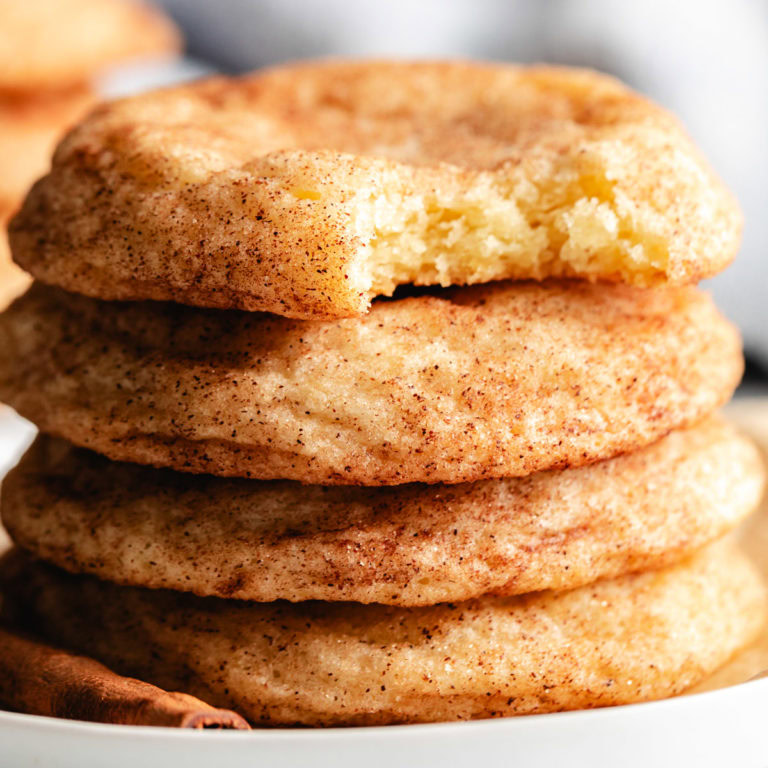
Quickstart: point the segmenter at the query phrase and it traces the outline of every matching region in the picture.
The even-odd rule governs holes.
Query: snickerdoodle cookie
[[[20,205],[25,194],[34,181],[45,173],[50,167],[50,158],[56,143],[73,122],[82,117],[96,100],[96,95],[89,86],[79,84],[74,87],[54,92],[10,93],[0,92],[0,205],[5,211],[4,220]]]
[[[390,295],[398,284],[468,284],[504,278],[578,277],[641,284],[690,283],[718,272],[731,261],[740,240],[741,217],[736,204],[673,116],[609,77],[581,70],[458,62],[330,62],[288,66],[237,79],[218,78],[108,104],[88,118],[59,146],[50,175],[36,185],[12,227],[12,248],[18,263],[41,280],[104,299],[161,299],[212,307],[263,310],[293,317],[338,317],[364,313],[375,295]]]
[[[673,429],[694,424],[728,399],[740,378],[742,361],[739,336],[706,295],[691,287],[647,289],[573,281],[538,283],[497,283],[378,303],[363,318],[302,322],[264,313],[196,309],[173,304],[103,302],[37,284],[0,316],[0,397],[45,431],[118,459],[204,473],[327,484],[395,485],[410,482],[465,482],[585,464],[647,445]]]
[[[65,88],[88,81],[94,73],[112,65],[134,58],[176,52],[180,45],[179,35],[172,23],[160,12],[136,0],[0,0],[0,91],[29,91],[37,89]]]
[[[544,592],[509,598],[489,597],[416,609],[348,603],[254,603],[198,597],[178,592],[117,586],[91,577],[76,576],[18,557],[4,560],[5,591],[24,623],[56,643],[90,655],[122,673],[135,676],[166,688],[191,693],[213,704],[233,709],[257,724],[358,725],[468,719],[617,705],[679,694],[715,670],[756,636],[765,618],[765,593],[761,580],[748,561],[727,542],[719,542],[692,559],[665,570],[627,576],[564,592]]]
[[[489,593],[510,595],[545,589],[564,589],[628,572],[657,568],[674,563],[735,526],[757,505],[764,481],[758,450],[721,420],[714,418],[692,429],[674,432],[650,447],[587,467],[460,485],[410,485],[382,488],[303,486],[293,482],[274,482],[194,476],[118,463],[52,438],[41,437],[1,487],[2,522],[18,545],[57,565],[119,583],[258,601],[283,599],[374,602],[398,605],[423,605],[468,599]]]

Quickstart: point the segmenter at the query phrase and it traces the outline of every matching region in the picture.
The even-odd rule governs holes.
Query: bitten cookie
[[[575,277],[640,284],[691,283],[721,271],[736,254],[742,219],[735,201],[670,114],[605,75],[580,70],[459,62],[329,62],[293,65],[237,79],[219,78],[107,104],[84,121],[58,148],[51,173],[33,189],[11,229],[14,258],[40,280],[104,299],[160,299],[211,307],[262,310],[300,318],[352,316],[367,312],[372,297],[391,294],[398,284],[470,284],[506,278]]]

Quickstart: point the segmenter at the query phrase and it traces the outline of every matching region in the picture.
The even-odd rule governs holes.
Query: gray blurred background
[[[542,61],[590,66],[615,75],[677,113],[723,177],[739,197],[746,216],[744,247],[732,268],[708,284],[726,313],[742,327],[751,362],[748,383],[760,383],[768,369],[768,224],[768,114],[768,3],[759,0],[494,0],[160,0],[186,32],[189,55],[221,71],[238,72],[286,60],[333,55],[419,57],[468,57],[527,62]]]

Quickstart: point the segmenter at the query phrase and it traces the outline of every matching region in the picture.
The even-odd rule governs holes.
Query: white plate
[[[606,709],[464,723],[319,730],[281,729],[246,732],[199,731],[94,724],[0,712],[0,768],[176,768],[306,767],[329,768],[444,768],[461,767],[482,768],[517,765],[527,768],[587,768],[664,768],[711,767],[758,768],[768,767],[768,677],[708,692],[656,702]],[[9,465],[32,436],[33,428],[6,409],[0,409],[0,466]]]
[[[172,729],[91,724],[0,712],[0,765],[16,768],[145,768],[182,766],[186,768],[320,767],[347,768],[442,768],[470,766],[477,768],[518,765],[527,768],[554,768],[558,766],[601,768],[723,767],[764,768],[768,763],[768,678],[717,691],[657,702],[598,710],[463,723],[350,729],[255,731],[251,732],[183,731]]]

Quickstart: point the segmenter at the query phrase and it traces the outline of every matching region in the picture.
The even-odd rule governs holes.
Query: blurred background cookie
[[[40,89],[53,90],[91,81],[95,73],[127,60],[178,53],[181,47],[181,38],[177,29],[165,15],[139,0],[30,0],[24,3],[13,0],[0,0],[0,90],[29,92]]]
[[[161,12],[133,0],[31,0],[27,2],[0,0],[0,170],[0,311],[27,287],[29,280],[10,260],[5,229],[8,221],[32,183],[48,169],[55,145],[67,129],[88,111],[102,95],[95,79],[114,66],[153,57],[172,57],[180,52],[181,38],[173,23]]]

